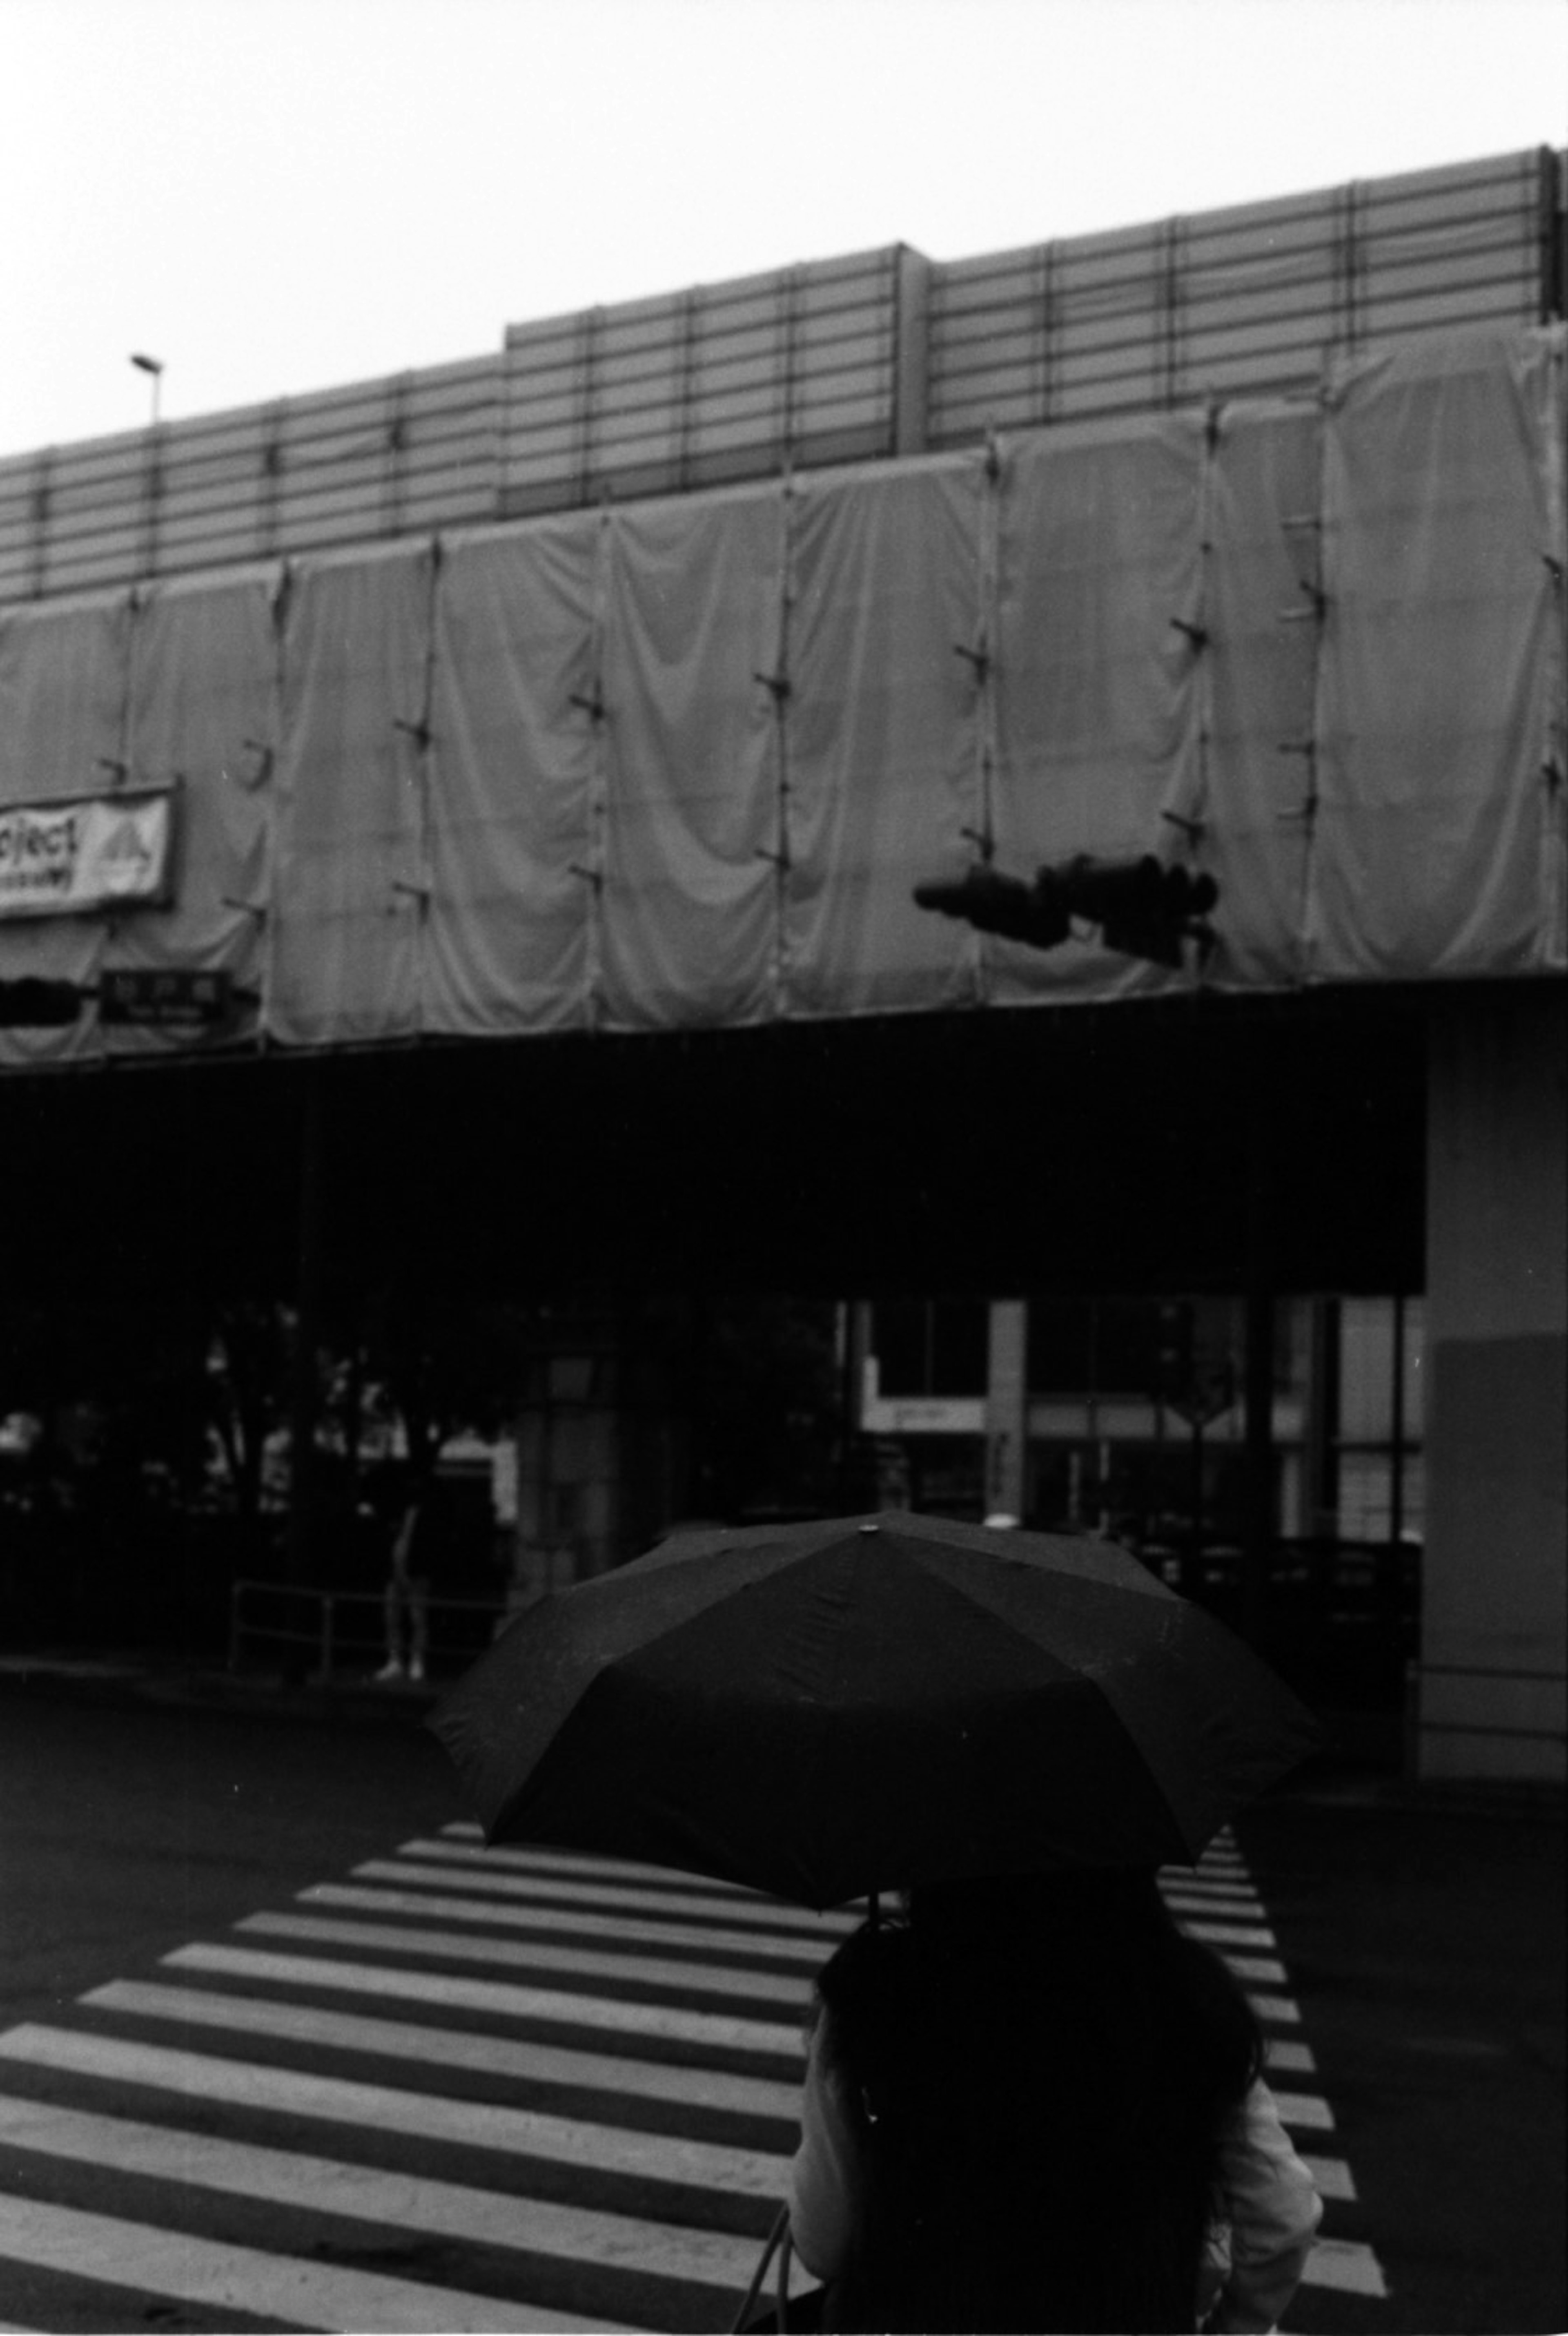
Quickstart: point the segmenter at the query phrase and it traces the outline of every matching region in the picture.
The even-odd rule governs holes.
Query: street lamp
[[[145,354],[132,353],[129,360],[132,365],[151,376],[152,391],[151,423],[157,426],[160,417],[160,397],[161,379],[164,369],[163,361]]]

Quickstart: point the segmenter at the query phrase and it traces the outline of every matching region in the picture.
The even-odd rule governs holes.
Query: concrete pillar
[[[1027,1416],[1027,1302],[1021,1299],[994,1300],[989,1306],[988,1372],[986,1411],[985,1514],[1003,1514],[1021,1523],[1024,1509]]]
[[[321,1475],[316,1441],[320,1413],[319,1365],[326,1254],[326,1190],[328,1129],[327,1063],[313,1060],[301,1066],[305,1084],[301,1124],[295,1286],[295,1320],[289,1377],[290,1487],[285,1545],[285,1578],[293,1588],[314,1586],[319,1580],[319,1522]],[[301,1618],[290,1616],[291,1628]]]
[[[1568,1097],[1563,985],[1460,993],[1435,1003],[1430,1028],[1428,1117],[1427,1512],[1418,1718],[1418,1772],[1425,1777],[1563,1780],[1568,1556]]]

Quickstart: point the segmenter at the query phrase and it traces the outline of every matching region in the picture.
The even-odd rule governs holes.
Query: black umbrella
[[[440,1704],[430,1723],[454,1759],[491,1840],[570,1845],[712,1874],[818,1908],[918,1881],[1079,1864],[1195,1860],[1223,1821],[1304,1756],[1314,1734],[1309,1715],[1235,1637],[1118,1548],[1081,1538],[995,1530],[891,1512],[876,1517],[674,1535],[642,1560],[541,1601],[519,1619]]]

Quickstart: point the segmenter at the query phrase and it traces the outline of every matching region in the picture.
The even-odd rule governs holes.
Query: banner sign
[[[0,919],[77,913],[131,905],[157,905],[167,898],[172,830],[172,791],[0,806]]]

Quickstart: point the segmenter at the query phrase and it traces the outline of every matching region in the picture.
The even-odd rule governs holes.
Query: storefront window
[[[879,1390],[888,1397],[971,1397],[983,1394],[987,1378],[988,1308],[984,1299],[899,1299],[876,1302],[872,1310],[873,1349],[877,1360]]]

